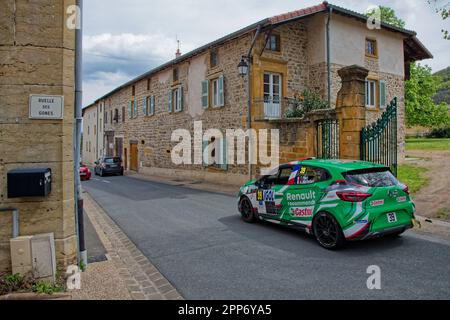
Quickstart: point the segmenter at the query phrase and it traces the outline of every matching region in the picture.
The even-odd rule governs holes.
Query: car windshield
[[[105,158],[104,161],[107,164],[116,164],[120,163],[120,158]]]
[[[346,180],[350,183],[356,184],[368,187],[389,187],[399,185],[398,181],[395,177],[388,169],[383,168],[381,169],[374,169],[362,170],[347,172],[345,175]]]

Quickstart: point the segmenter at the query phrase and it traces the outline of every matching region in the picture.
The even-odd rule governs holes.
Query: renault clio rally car
[[[282,165],[266,176],[249,182],[239,190],[238,208],[244,221],[250,223],[261,220],[301,229],[314,236],[322,247],[332,250],[340,247],[348,240],[361,240],[388,235],[397,236],[414,226],[415,218],[415,206],[411,199],[408,187],[397,180],[388,167],[367,162],[353,161],[307,159]]]

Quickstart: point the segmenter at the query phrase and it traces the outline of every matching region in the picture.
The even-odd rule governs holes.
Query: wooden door
[[[131,144],[130,147],[130,170],[134,171],[138,171],[138,145],[136,144]]]

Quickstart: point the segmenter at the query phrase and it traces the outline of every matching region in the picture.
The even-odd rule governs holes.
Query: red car
[[[83,181],[87,181],[91,179],[91,172],[89,168],[84,164],[81,164],[80,167],[80,179]]]

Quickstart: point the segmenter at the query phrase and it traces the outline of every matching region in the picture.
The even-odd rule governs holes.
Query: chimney
[[[180,57],[182,55],[180,49],[180,42],[181,41],[177,40],[178,46],[177,50],[175,54],[176,58]]]

